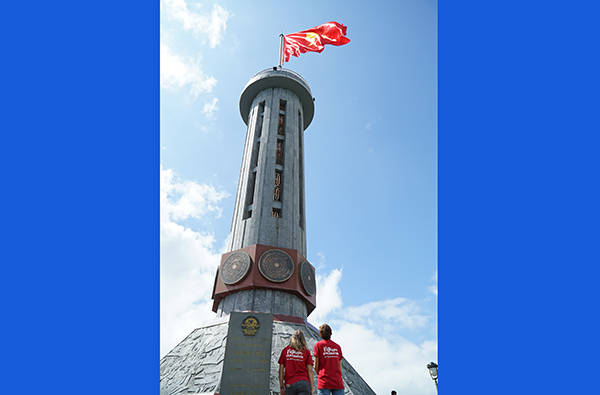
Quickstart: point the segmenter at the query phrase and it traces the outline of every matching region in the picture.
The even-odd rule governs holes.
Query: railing
[[[305,85],[309,92],[311,92],[310,89],[308,82],[299,74],[296,72],[292,70],[283,68],[278,68],[274,71],[273,68],[269,68],[261,71],[255,74],[250,80],[251,81],[256,77],[260,75],[260,74],[277,71],[282,71],[288,73],[297,78]]]

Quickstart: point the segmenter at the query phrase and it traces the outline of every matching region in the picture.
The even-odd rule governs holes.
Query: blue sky
[[[318,307],[308,320],[315,325],[329,322],[348,359],[379,394],[393,389],[406,394],[433,394],[435,389],[424,365],[437,359],[437,2],[416,0],[375,3],[351,2],[304,2],[300,3],[252,2],[202,2],[167,0],[161,2],[161,355],[165,354],[204,320],[212,318],[210,294],[215,272],[229,232],[246,128],[239,114],[238,99],[246,83],[255,73],[278,64],[279,34],[294,33],[332,20],[346,25],[350,43],[342,47],[327,46],[322,53],[306,53],[283,65],[301,74],[308,82],[315,98],[315,116],[305,135],[307,246],[309,260],[318,269]]]

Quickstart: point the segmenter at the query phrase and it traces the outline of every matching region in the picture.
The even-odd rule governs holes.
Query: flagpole
[[[280,34],[280,40],[279,57],[279,63],[278,68],[282,68],[282,59],[283,41],[283,34]]]

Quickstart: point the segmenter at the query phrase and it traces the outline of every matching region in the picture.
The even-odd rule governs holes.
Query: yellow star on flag
[[[311,43],[308,45],[313,46],[318,46],[319,36],[318,34],[312,32],[308,32],[307,34],[306,32],[306,39]]]

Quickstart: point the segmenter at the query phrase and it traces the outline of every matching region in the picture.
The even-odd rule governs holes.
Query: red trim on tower
[[[307,307],[307,313],[309,314],[316,308],[316,293],[311,296],[306,293],[301,284],[299,269],[300,263],[307,260],[298,250],[256,244],[223,254],[221,260],[221,266],[228,256],[237,251],[245,251],[251,256],[251,264],[248,274],[239,283],[232,285],[228,285],[223,282],[218,273],[213,291],[213,311],[217,313],[219,302],[226,296],[241,290],[254,289],[269,289],[292,293],[302,299],[305,303]],[[287,280],[283,282],[272,282],[265,278],[260,272],[258,268],[257,263],[261,256],[266,252],[274,249],[283,251],[289,255],[292,259],[294,264],[294,271],[291,277]]]

